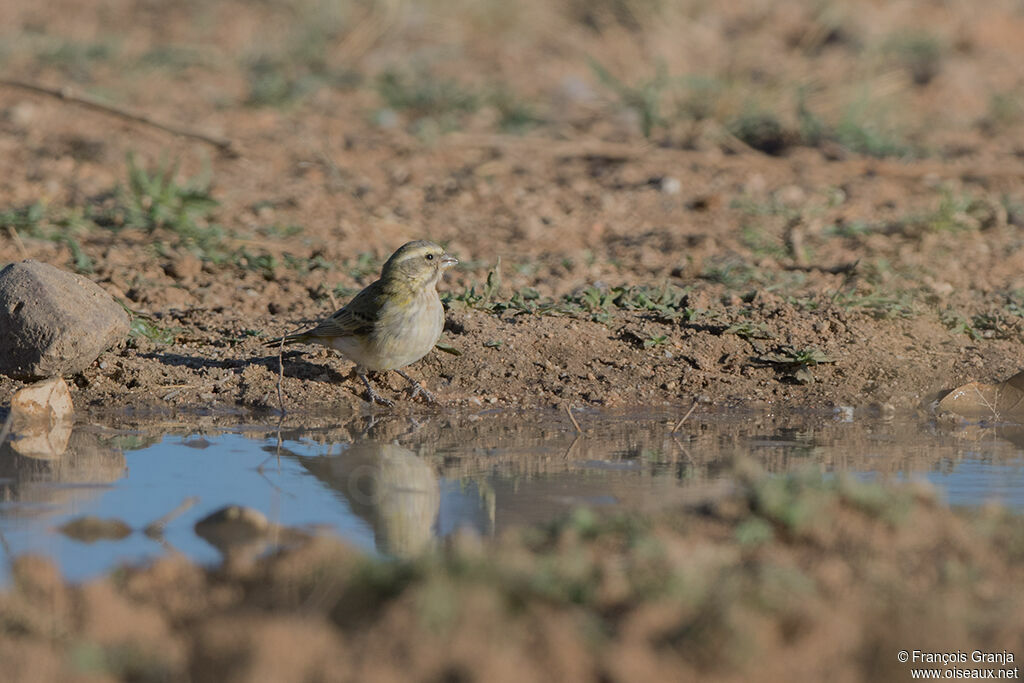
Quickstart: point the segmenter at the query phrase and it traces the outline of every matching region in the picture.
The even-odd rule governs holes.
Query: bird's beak
[[[454,257],[448,254],[444,254],[441,258],[440,263],[443,268],[448,268],[453,266],[457,264],[458,260]]]

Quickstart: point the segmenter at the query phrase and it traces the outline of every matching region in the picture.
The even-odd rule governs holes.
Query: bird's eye
[[[428,254],[424,257],[428,260],[432,260],[434,259],[434,255],[432,254]]]

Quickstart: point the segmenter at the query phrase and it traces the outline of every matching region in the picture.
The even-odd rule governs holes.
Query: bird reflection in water
[[[308,471],[342,497],[354,514],[369,524],[374,532],[376,547],[382,553],[403,557],[413,556],[428,550],[435,541],[436,524],[441,504],[441,494],[438,476],[433,467],[412,450],[388,438],[386,434],[396,426],[397,421],[387,421],[374,427],[374,423],[340,447],[342,452],[317,456],[308,456],[290,453]]]

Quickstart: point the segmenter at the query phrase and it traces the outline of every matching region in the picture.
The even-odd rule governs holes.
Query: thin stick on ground
[[[85,95],[75,93],[69,87],[51,88],[32,83],[10,79],[0,79],[0,86],[15,88],[58,99],[137,123],[161,130],[165,132],[201,141],[217,148],[226,155],[233,158],[239,156],[239,152],[231,140],[214,136],[190,129],[157,121],[147,115],[126,110]]]
[[[276,388],[279,401],[280,412],[282,417],[287,413],[284,404],[282,387],[283,379],[283,351],[286,335],[281,337],[279,347],[278,359],[279,369],[279,374]]]
[[[677,432],[694,411],[697,405],[697,401],[694,401],[690,408],[677,423],[676,423],[671,431],[673,433]]]
[[[580,426],[573,414],[571,408],[567,403],[564,407],[568,416],[576,430],[580,434],[584,433]]]

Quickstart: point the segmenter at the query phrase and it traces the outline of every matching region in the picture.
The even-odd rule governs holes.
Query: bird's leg
[[[413,390],[411,397],[414,400],[418,395],[422,394],[428,403],[436,403],[436,400],[432,393],[426,389],[415,380],[408,375],[401,369],[394,370],[412,384]]]
[[[370,383],[365,370],[361,368],[357,368],[357,373],[364,383],[367,389],[370,402],[372,403],[376,402],[389,407],[393,407],[394,405],[393,401],[381,396],[375,391]]]

